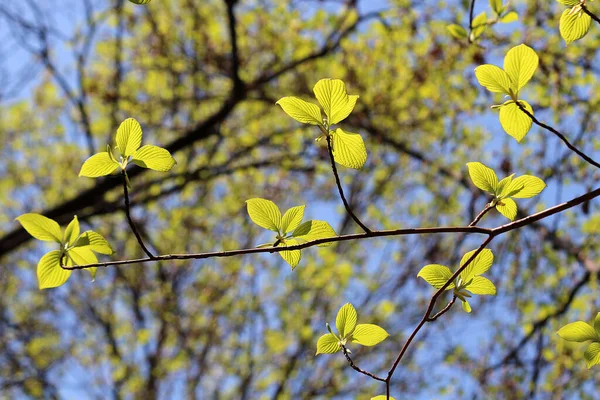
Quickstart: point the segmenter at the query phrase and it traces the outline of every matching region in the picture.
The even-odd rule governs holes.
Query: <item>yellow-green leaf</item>
[[[453,274],[449,268],[445,266],[437,264],[430,264],[423,267],[419,272],[417,276],[422,278],[433,287],[437,289],[441,288],[452,276]],[[450,283],[446,290],[452,289],[455,287],[454,283]]]
[[[135,4],[142,5],[147,4],[151,2],[151,0],[128,0],[131,2]]]
[[[79,173],[79,177],[89,177],[94,178],[111,174],[121,165],[110,157],[109,153],[105,152],[100,152],[88,158],[84,163]]]
[[[95,232],[91,231],[87,231],[82,234],[75,243],[74,246],[78,248],[86,248],[93,251],[98,253],[110,255],[114,253],[114,251],[110,245],[103,236]]]
[[[290,96],[281,98],[276,104],[280,105],[284,112],[298,122],[314,125],[321,125],[323,121],[321,115],[321,111],[317,105],[305,101],[297,97]]]
[[[476,39],[484,32],[487,27],[487,16],[485,11],[484,11],[473,18],[472,25],[473,29],[471,34],[472,36],[472,40]]]
[[[386,400],[388,399],[387,395],[378,395],[376,396],[371,398],[370,400]],[[391,400],[395,400],[395,398],[390,396],[389,399]]]
[[[318,220],[311,220],[305,222],[299,226],[293,231],[292,236],[298,239],[306,241],[310,241],[337,236],[337,235],[333,228],[327,222]],[[334,243],[322,243],[317,246],[324,247],[329,246]]]
[[[281,226],[282,217],[279,208],[272,201],[260,198],[254,198],[246,201],[248,213],[252,221],[263,228],[278,232]]]
[[[572,13],[570,9],[568,9],[563,11],[560,19],[559,26],[560,35],[565,41],[568,44],[585,36],[589,30],[591,23],[591,17],[583,12],[582,10]]]
[[[507,190],[509,188],[513,178],[515,174],[514,173],[509,176],[504,178],[499,182],[497,187],[496,190],[496,196],[499,197],[506,197],[505,195],[509,193]]]
[[[600,311],[596,316],[594,320],[594,328],[598,335],[600,335]]]
[[[61,250],[53,250],[43,256],[40,260],[37,266],[37,275],[40,289],[52,288],[60,286],[66,282],[71,275],[71,271],[61,268],[60,264]]]
[[[580,4],[581,1],[579,0],[557,0],[558,2],[567,6],[574,6]]]
[[[337,352],[342,349],[339,344],[339,340],[333,334],[329,333],[322,336],[318,339],[317,346],[317,350],[316,355],[321,354],[332,354]]]
[[[510,197],[519,198],[530,198],[535,196],[545,189],[546,185],[544,181],[537,177],[530,175],[522,175],[512,181],[507,190],[507,193],[511,193],[518,189],[518,188],[522,186],[522,189],[511,195]]]
[[[463,300],[465,301],[462,301],[462,307],[465,312],[470,313],[471,313],[472,310],[470,305],[467,300]]]
[[[539,58],[534,50],[525,44],[521,44],[510,49],[506,55],[504,61],[504,70],[510,78],[512,84],[511,88],[516,96],[520,89],[530,80],[538,66],[539,62]]]
[[[470,284],[465,289],[469,291],[474,294],[481,295],[496,295],[496,288],[494,284],[488,279],[484,277],[480,276],[475,276]]]
[[[96,256],[89,247],[75,247],[68,250],[68,255],[73,261],[75,265],[80,265],[95,264],[99,262]],[[95,278],[97,267],[92,267],[85,269],[92,275],[92,279],[96,279]]]
[[[61,229],[57,222],[42,215],[35,213],[25,213],[16,218],[16,219],[30,235],[39,240],[46,241],[53,241],[61,244],[62,236]]]
[[[584,354],[584,357],[586,361],[587,368],[590,369],[591,367],[600,363],[600,343],[594,342],[589,345]]]
[[[451,24],[446,27],[446,28],[450,34],[454,37],[458,39],[463,39],[467,38],[468,34],[466,30],[461,26],[457,24]]]
[[[76,241],[79,236],[80,232],[80,228],[77,216],[74,216],[73,220],[70,222],[66,229],[64,234],[63,243],[67,243],[71,246]]]
[[[171,155],[169,151],[161,147],[150,145],[145,145],[132,154],[132,162],[133,162],[141,167],[163,172],[169,171],[176,163],[175,159]]]
[[[313,90],[317,99],[323,108],[328,120],[329,125],[337,124],[346,118],[352,111],[355,106],[356,102],[359,97],[358,95],[348,95],[346,89],[344,82],[338,79],[330,79],[328,78],[319,80],[314,87]]]
[[[302,220],[304,215],[305,205],[300,206],[292,207],[285,212],[282,218],[281,227],[281,233],[285,234],[286,233],[295,230],[300,224]]]
[[[516,217],[518,209],[516,203],[511,198],[506,198],[499,201],[496,205],[496,209],[504,216],[510,220],[513,221]]]
[[[475,68],[475,75],[480,85],[492,92],[499,93],[510,94],[509,90],[511,86],[511,82],[510,78],[506,72],[497,66],[488,64],[485,64]]]
[[[352,342],[365,346],[373,346],[381,342],[386,339],[389,335],[385,330],[377,325],[373,324],[357,324],[352,334]]]
[[[125,157],[131,156],[140,147],[142,139],[142,129],[139,123],[133,118],[128,118],[120,124],[119,128],[118,128],[115,141],[120,153]]]
[[[518,21],[519,17],[517,12],[513,11],[510,11],[500,19],[500,22],[503,23],[510,23]]]
[[[500,14],[502,11],[502,0],[490,0],[489,2],[492,9],[496,14]]]
[[[492,251],[488,249],[483,249],[469,264],[461,273],[460,276],[462,282],[467,282],[471,280],[474,276],[480,275],[486,272],[491,266],[493,262],[494,258]],[[469,260],[476,251],[477,250],[473,250],[466,253],[462,258],[460,264],[461,268]]]
[[[301,259],[301,250],[286,250],[279,252],[280,256],[292,267],[292,271],[297,266]],[[285,246],[293,246],[299,244],[298,240],[292,239],[286,239]]]
[[[568,341],[579,342],[583,342],[591,340],[596,341],[600,340],[600,338],[598,334],[592,326],[582,321],[575,321],[577,322],[570,323],[562,327],[557,333],[561,338]]]
[[[336,327],[342,339],[347,338],[352,334],[356,326],[357,318],[357,313],[355,309],[351,303],[345,303],[340,309],[337,314],[336,319]]]
[[[500,107],[499,119],[502,126],[505,131],[519,142],[524,138],[529,131],[532,125],[532,121],[530,117],[521,110],[513,100],[509,100]],[[533,116],[533,109],[525,100],[519,100],[526,110],[530,112]]]
[[[343,166],[355,169],[361,169],[367,161],[367,151],[362,137],[358,134],[348,133],[339,128],[337,128],[335,132],[331,131],[330,133],[332,137],[332,148],[335,161]]]
[[[498,178],[495,172],[490,168],[479,162],[468,162],[467,165],[470,177],[475,186],[480,189],[486,191],[491,194],[495,194],[497,190],[498,182]]]

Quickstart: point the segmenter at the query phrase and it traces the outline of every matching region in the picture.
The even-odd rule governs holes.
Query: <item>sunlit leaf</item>
[[[373,397],[369,400],[386,400],[388,399],[387,395],[379,395],[377,396]],[[395,400],[395,398],[391,396],[388,398],[391,400]]]
[[[352,334],[352,342],[365,346],[373,346],[381,342],[386,339],[389,335],[385,330],[377,325],[373,324],[357,324]]]
[[[516,95],[525,84],[530,80],[537,68],[539,63],[539,58],[534,50],[525,44],[521,44],[510,49],[506,55],[504,62],[504,71],[510,76],[513,91]]]
[[[461,26],[457,24],[451,24],[446,27],[450,34],[454,37],[458,39],[466,39],[468,36],[468,34],[464,27]]]
[[[361,169],[367,161],[367,151],[362,137],[358,134],[348,133],[339,128],[337,128],[335,132],[331,131],[333,153],[335,161],[340,164],[346,167],[356,169]]]
[[[481,86],[483,86],[491,92],[509,94],[509,90],[511,86],[510,76],[503,70],[497,66],[488,64],[485,64],[475,68],[475,74],[477,79]]]
[[[355,106],[356,102],[359,97],[358,95],[348,95],[346,89],[344,82],[338,79],[320,79],[313,88],[313,90],[317,99],[323,108],[330,125],[336,124],[342,121],[351,113]]]
[[[60,286],[66,282],[71,275],[71,271],[61,268],[60,264],[61,250],[53,250],[44,255],[40,260],[37,266],[37,275],[40,289],[52,288]]]
[[[135,4],[142,5],[147,4],[151,2],[151,0],[128,0],[131,2]]]
[[[571,13],[571,10],[568,9],[563,11],[560,19],[559,26],[560,35],[565,41],[568,44],[585,36],[589,30],[591,23],[591,17],[582,11]]]
[[[121,123],[117,131],[115,142],[121,154],[125,157],[131,156],[141,146],[142,136],[142,129],[139,123],[133,118],[128,118]]]
[[[281,225],[281,233],[285,234],[286,233],[295,230],[300,224],[304,216],[305,204],[300,206],[292,207],[285,212],[282,218]]]
[[[494,284],[488,279],[482,276],[474,276],[471,283],[466,287],[466,291],[467,290],[474,294],[481,295],[496,295],[496,288]]]
[[[510,23],[518,21],[519,17],[517,12],[513,11],[510,11],[500,19],[500,22],[503,23]]]
[[[286,250],[279,252],[280,256],[292,267],[292,270],[297,266],[301,259],[301,250]],[[286,239],[285,246],[293,246],[299,244],[298,240],[292,239]],[[283,244],[279,246],[284,246]]]
[[[318,339],[317,346],[317,350],[316,355],[321,354],[332,354],[337,352],[342,349],[339,344],[339,340],[333,334],[329,333],[322,336]]]
[[[337,314],[336,319],[336,327],[338,331],[341,338],[347,338],[351,334],[352,334],[356,326],[357,318],[357,313],[355,309],[351,303],[345,303],[340,309]]]
[[[594,342],[589,345],[584,354],[584,357],[586,361],[587,368],[590,369],[591,367],[600,363],[600,343]]]
[[[77,216],[74,216],[73,220],[67,226],[64,234],[63,243],[67,243],[71,245],[74,243],[79,236],[80,232],[80,228]]]
[[[95,264],[99,262],[96,256],[89,247],[77,247],[71,248],[68,252],[68,256],[72,259],[75,265],[80,265]],[[96,279],[95,278],[97,267],[91,267],[85,269],[92,275],[92,279]]]
[[[500,14],[502,11],[502,0],[489,0],[490,6],[493,11],[497,14]]]
[[[513,137],[519,142],[524,138],[529,131],[532,125],[532,121],[530,117],[523,112],[514,101],[509,100],[500,107],[500,112],[499,116],[500,122],[503,128],[509,135]],[[528,111],[533,115],[533,109],[525,100],[518,100],[525,108]]]
[[[488,271],[492,264],[494,259],[494,256],[491,250],[487,249],[483,249],[477,255],[461,273],[460,277],[463,282],[467,282],[475,276],[480,275]],[[462,258],[460,264],[461,268],[472,257],[476,250],[473,250],[466,253]]]
[[[598,341],[600,340],[600,336],[595,330],[592,326],[582,321],[578,321],[576,322],[570,323],[562,327],[557,333],[561,338],[568,341],[579,342],[584,342],[589,340]]]
[[[557,0],[558,2],[567,6],[574,6],[580,4],[581,1],[579,0]]]
[[[176,163],[175,159],[171,155],[169,151],[163,148],[151,145],[145,145],[132,154],[132,162],[144,168],[148,168],[156,171],[165,172],[170,170]]]
[[[445,266],[437,264],[430,264],[423,267],[419,272],[417,276],[422,278],[434,288],[439,289],[451,278],[453,274],[449,268]],[[445,290],[449,290],[455,287],[454,283],[450,283]]]
[[[484,11],[473,18],[472,25],[473,28],[471,33],[472,37],[472,41],[476,39],[486,30],[487,26],[487,16],[485,11]]]
[[[516,203],[511,198],[506,198],[499,201],[496,205],[496,209],[504,216],[510,220],[513,221],[516,217],[518,210]]]
[[[338,236],[337,235],[333,228],[328,223],[324,221],[315,220],[311,220],[303,223],[294,230],[292,234],[295,238],[306,241],[310,241],[332,237]],[[321,247],[325,247],[334,244],[330,242],[331,243],[322,243],[317,246]]]
[[[290,96],[281,98],[276,104],[280,105],[285,113],[297,121],[303,123],[314,125],[322,125],[323,121],[322,120],[321,111],[317,105],[305,101],[297,97]]]
[[[472,310],[470,304],[469,305],[468,301],[464,300],[463,302],[462,300],[462,307],[465,312],[470,313],[471,313]]]
[[[88,158],[84,163],[79,173],[79,177],[89,177],[93,178],[108,175],[114,172],[121,165],[110,157],[109,153],[105,152],[100,152]]]
[[[498,178],[495,172],[490,168],[479,162],[468,162],[467,165],[470,177],[475,186],[482,190],[486,191],[491,194],[495,194],[497,189],[498,183]]]
[[[596,316],[594,320],[594,328],[598,335],[600,336],[600,311]]]
[[[62,241],[62,234],[61,229],[57,222],[42,215],[34,213],[25,213],[14,219],[20,222],[23,227],[30,235],[39,240],[46,241],[53,241],[59,243]]]
[[[509,176],[504,178],[499,182],[497,187],[496,190],[496,197],[502,198],[507,196],[504,196],[509,193],[507,190],[512,182],[513,178],[515,174],[514,173]]]
[[[73,246],[78,247],[86,248],[90,250],[98,253],[110,255],[114,253],[114,251],[110,245],[103,236],[95,232],[91,231],[85,231],[77,240]]]
[[[545,189],[546,185],[544,181],[537,177],[530,175],[522,175],[512,181],[507,190],[509,197],[520,198],[530,198],[535,196]],[[522,189],[518,190],[519,187],[522,187]],[[517,193],[512,194],[514,191]]]
[[[272,201],[260,198],[254,198],[246,201],[248,213],[252,221],[263,228],[278,232],[281,226],[282,217],[279,208]]]

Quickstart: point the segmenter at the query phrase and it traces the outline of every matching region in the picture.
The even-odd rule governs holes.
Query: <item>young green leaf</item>
[[[62,253],[60,250],[53,250],[42,256],[37,266],[37,275],[40,289],[52,288],[60,286],[66,282],[71,275],[71,271],[61,268],[60,264],[60,260]]]
[[[139,123],[133,118],[128,118],[122,122],[118,128],[115,141],[119,152],[125,157],[131,156],[141,146],[142,136],[142,129]]]
[[[494,284],[488,279],[484,277],[480,276],[474,276],[470,284],[466,286],[466,290],[474,294],[481,295],[496,295],[496,288]]]
[[[522,175],[522,176],[515,178],[508,187],[506,191],[507,193],[507,197],[522,198],[530,198],[535,196],[545,189],[546,185],[544,181],[534,176],[530,175]]]
[[[433,287],[437,289],[441,288],[452,276],[453,274],[449,268],[445,266],[437,264],[430,264],[423,267],[419,272],[417,276],[422,278]],[[450,283],[450,285],[445,289],[448,290],[452,289],[455,287],[454,283]]]
[[[87,231],[80,235],[73,247],[80,248],[86,248],[97,253],[103,254],[110,255],[114,253],[114,251],[110,245],[103,236],[95,232],[91,231]]]
[[[281,227],[281,233],[284,234],[288,232],[293,231],[300,225],[304,215],[305,205],[300,206],[292,207],[285,212],[282,218]]]
[[[135,4],[142,5],[147,4],[151,2],[151,0],[128,0],[131,2]]]
[[[481,275],[489,270],[493,262],[494,258],[492,251],[488,249],[483,249],[469,264],[459,275],[463,283],[471,280],[474,276]],[[461,267],[472,257],[476,250],[473,250],[466,253],[462,258],[460,264]]]
[[[560,19],[559,26],[560,35],[565,41],[568,44],[585,36],[590,28],[592,18],[581,10],[574,12],[570,9],[568,9],[563,11]]]
[[[531,118],[523,112],[513,100],[508,100],[500,108],[500,112],[499,116],[500,122],[503,128],[509,135],[513,137],[519,142],[524,138],[531,128],[532,124]],[[533,115],[533,109],[525,100],[519,100],[519,101],[529,113]]]
[[[473,29],[471,34],[472,36],[472,40],[474,40],[478,38],[484,32],[487,27],[487,15],[485,11],[484,11],[473,18],[472,25]]]
[[[515,174],[514,173],[509,176],[504,178],[499,182],[497,187],[496,190],[496,197],[501,198],[506,197],[505,195],[509,193],[507,189],[510,185]]]
[[[497,15],[501,14],[503,8],[502,5],[502,0],[490,0],[489,2],[492,9]]]
[[[463,300],[462,303],[462,307],[465,312],[470,313],[471,313],[472,310],[470,305],[467,300]]]
[[[511,88],[516,97],[520,90],[532,77],[539,64],[539,58],[533,49],[524,44],[521,44],[510,49],[506,55],[504,62],[504,70],[510,78],[512,83]]]
[[[99,262],[96,256],[89,247],[75,247],[68,250],[67,254],[73,261],[74,265],[80,265],[95,264]],[[92,268],[87,268],[88,272],[92,275],[92,279],[96,279],[95,278],[97,267],[90,267]]]
[[[161,147],[150,145],[146,145],[136,150],[132,155],[132,162],[143,168],[148,168],[156,171],[165,172],[170,170],[176,163],[175,159],[171,155],[169,151]]]
[[[62,243],[68,244],[71,245],[75,243],[80,234],[80,228],[77,216],[74,216],[73,220],[70,222],[65,231],[64,236]]]
[[[329,333],[322,336],[318,339],[317,346],[317,350],[316,355],[321,354],[332,354],[337,352],[341,349],[338,338],[333,335],[333,334]]]
[[[486,64],[475,68],[475,74],[479,84],[487,89],[491,92],[498,93],[510,94],[511,81],[509,75],[499,67],[491,64]]]
[[[386,339],[389,335],[385,330],[377,325],[373,324],[357,324],[352,334],[352,342],[365,346],[373,346],[381,342]]]
[[[20,222],[23,227],[30,235],[39,240],[46,241],[53,241],[57,243],[61,243],[63,235],[60,226],[55,221],[39,214],[33,213],[25,213],[15,219]]]
[[[292,236],[300,240],[309,241],[338,236],[334,230],[327,222],[318,220],[311,220],[303,223],[299,226],[292,232]],[[331,245],[334,243],[322,243],[317,245],[319,247],[326,247]]]
[[[321,115],[321,111],[317,105],[307,102],[297,97],[290,96],[281,98],[276,104],[280,105],[285,113],[297,121],[303,123],[314,125],[323,125],[323,120]]]
[[[580,4],[581,1],[579,0],[556,0],[560,3],[567,6],[574,6]]]
[[[297,266],[301,259],[301,250],[286,250],[279,252],[280,256],[292,267],[292,271]],[[285,246],[291,246],[299,244],[298,240],[292,239],[286,239]]]
[[[600,343],[594,342],[589,345],[584,354],[584,357],[586,361],[587,368],[590,369],[591,367],[600,363]]]
[[[469,36],[468,35],[467,31],[461,26],[457,24],[451,24],[446,27],[448,31],[454,38],[459,39],[465,39]]]
[[[377,396],[373,397],[369,400],[386,400],[388,399],[387,395],[379,395]],[[390,396],[389,399],[391,400],[395,400],[395,398]]]
[[[352,334],[356,326],[357,318],[357,313],[355,309],[352,304],[347,303],[341,307],[336,317],[336,327],[342,339],[349,337],[350,334]]]
[[[496,204],[496,208],[501,214],[507,218],[512,221],[514,220],[517,214],[518,209],[516,203],[511,198],[506,198],[501,200]]]
[[[513,11],[511,11],[507,13],[507,14],[500,18],[500,22],[503,23],[510,23],[518,21],[519,17],[517,12]]]
[[[600,311],[596,316],[594,320],[594,328],[597,333],[599,336],[600,338]]]
[[[498,178],[495,172],[490,168],[479,162],[468,162],[467,165],[470,177],[475,186],[482,190],[486,191],[492,195],[496,194],[497,190],[498,182]]]
[[[252,221],[263,228],[278,232],[281,226],[282,217],[279,208],[272,201],[260,198],[254,198],[246,201],[248,213]]]
[[[561,328],[557,333],[561,338],[568,341],[579,342],[584,342],[589,340],[596,341],[600,341],[600,337],[593,327],[586,323],[582,321],[578,321],[576,322],[570,323]]]
[[[111,174],[118,168],[120,167],[120,164],[113,159],[107,152],[100,152],[89,157],[84,163],[79,173],[79,177],[87,177],[94,178]]]
[[[344,82],[338,79],[321,79],[316,84],[313,89],[316,97],[326,114],[329,125],[337,124],[346,118],[351,113],[355,106],[356,102],[359,97],[358,95],[348,95],[346,89]]]
[[[346,167],[356,169],[361,169],[367,161],[367,151],[362,137],[358,134],[344,132],[341,128],[337,128],[335,132],[331,131],[330,132],[332,140],[332,150],[335,161],[340,164]]]

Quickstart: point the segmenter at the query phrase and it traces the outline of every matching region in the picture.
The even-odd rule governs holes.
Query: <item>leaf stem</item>
[[[351,367],[358,372],[365,375],[370,377],[375,380],[383,382],[386,382],[386,379],[380,377],[371,373],[360,368],[354,363],[349,354],[347,349],[343,344],[341,347],[344,355],[348,362]]]
[[[143,241],[136,227],[130,214],[130,202],[128,190],[127,180],[127,176],[125,170],[122,170],[123,183],[123,187],[125,203],[125,212],[129,225],[135,236],[139,244],[142,249],[150,259],[154,260],[156,257],[148,250]]]
[[[353,220],[367,233],[373,232],[363,224],[359,219],[353,212],[350,206],[345,197],[343,190],[338,173],[333,154],[332,146],[331,141],[331,135],[327,133],[326,137],[329,155],[332,169],[335,177],[337,188],[346,210]]]

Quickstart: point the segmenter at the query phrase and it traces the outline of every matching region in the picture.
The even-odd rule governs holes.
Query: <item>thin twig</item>
[[[578,155],[587,162],[597,168],[600,168],[600,164],[591,158],[571,144],[568,140],[563,134],[552,127],[543,123],[536,119],[534,115],[529,112],[520,102],[516,102],[516,103],[520,110],[530,117],[533,122],[537,125],[549,131],[558,137],[562,141],[563,141],[568,148],[572,151]]]
[[[122,173],[123,181],[123,187],[125,202],[125,211],[126,215],[129,225],[135,236],[139,244],[142,249],[150,259],[157,259],[146,247],[139,233],[136,228],[132,218],[130,214],[130,203],[127,184],[127,178],[126,173],[123,169]]]
[[[474,14],[475,0],[471,0],[469,16],[469,29],[468,42],[471,43],[473,42],[472,38],[473,24]]]
[[[347,348],[343,345],[341,345],[343,353],[347,360],[350,366],[355,370],[360,373],[370,377],[375,380],[382,381],[380,382],[385,382],[387,381],[383,378],[379,377],[367,371],[363,370],[354,364],[354,363],[350,356],[349,356]]]
[[[346,210],[353,220],[367,233],[373,232],[363,224],[353,212],[350,206],[345,197],[343,190],[335,163],[331,141],[331,135],[327,134],[326,137],[329,155],[332,169],[335,177],[336,183],[339,193],[344,205]]]
[[[599,24],[600,24],[600,18],[590,11],[589,10],[584,4],[581,4],[581,9],[589,16],[595,21]]]
[[[476,225],[487,212],[493,208],[495,208],[488,203],[485,207],[475,218],[468,226],[476,226]]]
[[[434,321],[447,312],[452,307],[455,302],[457,298],[456,296],[453,296],[452,300],[442,309],[437,313],[433,316],[428,318],[427,321],[428,322],[432,322]]]

